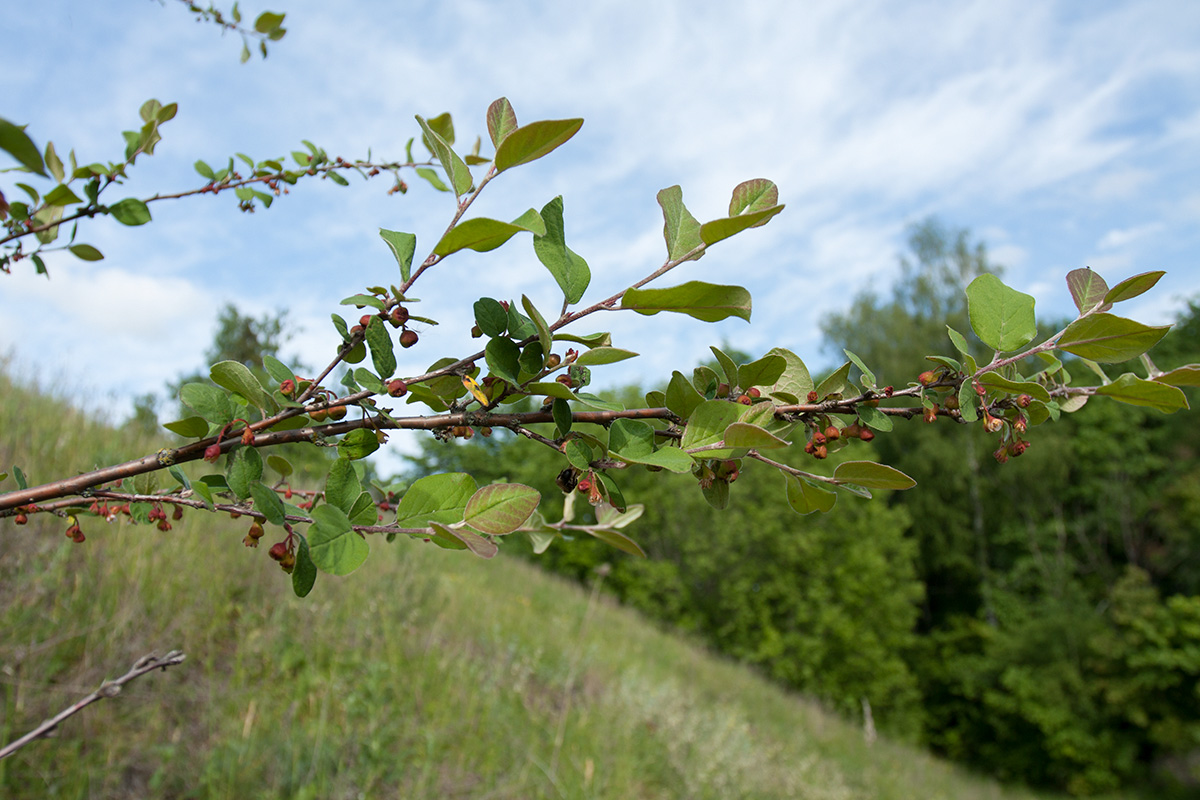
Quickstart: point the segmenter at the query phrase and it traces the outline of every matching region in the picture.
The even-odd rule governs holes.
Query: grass
[[[880,739],[868,746],[859,727],[681,639],[664,633],[599,594],[556,579],[513,557],[488,561],[418,543],[372,541],[372,556],[360,571],[342,580],[322,575],[310,597],[300,601],[265,552],[242,546],[246,522],[192,513],[171,532],[84,517],[85,544],[66,541],[61,520],[37,514],[24,527],[0,519],[0,742],[10,741],[150,652],[181,648],[189,655],[184,665],[143,677],[63,724],[57,737],[36,742],[0,763],[0,796],[11,798],[828,798],[1026,798],[1040,795],[1002,787],[906,746]],[[41,480],[158,449],[151,440],[87,420],[63,403],[0,375],[0,470],[16,462]]]

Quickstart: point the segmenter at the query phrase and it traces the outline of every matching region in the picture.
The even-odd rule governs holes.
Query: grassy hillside
[[[241,545],[247,522],[192,513],[171,532],[84,518],[85,544],[74,545],[62,536],[63,522],[36,516],[24,528],[0,519],[0,742],[7,742],[154,650],[184,649],[186,664],[142,678],[64,724],[57,738],[35,742],[0,764],[0,796],[15,798],[187,797],[372,798],[1026,798],[904,746],[881,740],[866,745],[860,726],[846,723],[689,643],[660,632],[598,594],[561,582],[512,557],[490,562],[416,543],[372,541],[372,559],[349,579],[322,578],[310,598],[298,600],[264,550]],[[84,420],[61,403],[14,384],[0,374],[0,470],[20,463],[36,481],[156,449],[152,442]]]

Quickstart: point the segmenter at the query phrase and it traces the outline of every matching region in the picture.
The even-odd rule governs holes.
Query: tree
[[[164,426],[181,438],[139,459],[32,486],[17,466],[0,476],[12,488],[0,497],[0,516],[20,524],[35,512],[62,516],[69,536],[82,543],[85,519],[119,514],[168,527],[166,508],[241,514],[252,519],[245,543],[255,548],[269,525],[280,538],[269,549],[302,597],[312,591],[319,571],[341,576],[357,569],[370,553],[369,538],[408,538],[492,558],[507,535],[522,531],[541,550],[567,535],[591,536],[625,550],[641,549],[624,531],[642,509],[627,501],[618,476],[642,470],[690,476],[709,505],[723,509],[739,476],[777,473],[790,508],[803,515],[831,509],[841,494],[869,498],[876,491],[902,491],[915,485],[909,474],[874,460],[869,442],[901,420],[948,420],[974,426],[997,438],[997,460],[1019,457],[1029,446],[1036,427],[1100,395],[1169,413],[1187,407],[1180,385],[1195,384],[1200,366],[1125,375],[1102,386],[1076,386],[1055,352],[1107,363],[1123,362],[1151,348],[1167,331],[1108,313],[1113,305],[1151,290],[1162,272],[1136,274],[1111,288],[1092,270],[1074,270],[1067,281],[1080,315],[1039,344],[1033,299],[982,273],[965,286],[968,323],[984,348],[974,351],[960,332],[938,341],[930,370],[900,376],[905,385],[885,385],[858,355],[817,383],[800,357],[781,346],[743,364],[714,347],[717,366],[676,373],[632,408],[587,393],[592,370],[633,357],[602,330],[579,330],[604,312],[681,313],[703,322],[750,317],[751,297],[743,287],[688,280],[663,288],[661,280],[722,241],[771,222],[784,209],[773,181],[753,178],[733,188],[728,215],[702,224],[688,211],[679,185],[657,193],[664,220],[665,259],[623,290],[584,305],[592,269],[567,243],[563,197],[512,215],[511,221],[468,215],[490,183],[566,144],[584,124],[579,118],[519,123],[510,101],[500,97],[485,112],[491,152],[458,150],[451,116],[418,117],[403,161],[345,160],[309,143],[291,159],[238,157],[221,170],[197,161],[204,185],[164,196],[112,198],[140,156],[151,156],[177,106],[148,100],[119,160],[80,166],[71,151],[64,164],[52,142],[39,146],[22,126],[0,120],[0,147],[18,162],[25,200],[1,203],[0,266],[7,272],[26,259],[45,272],[43,254],[60,248],[88,261],[104,257],[75,236],[106,216],[131,227],[151,222],[151,203],[232,190],[243,210],[269,207],[277,193],[316,177],[346,184],[345,173],[394,175],[396,191],[408,188],[401,175],[414,175],[455,198],[446,231],[418,262],[416,236],[401,231],[380,231],[399,269],[395,285],[369,286],[342,301],[358,318],[334,316],[333,357],[315,376],[265,354],[260,375],[236,357],[213,363],[207,382],[188,382],[178,391],[187,415]],[[464,250],[491,251],[524,234],[563,295],[561,309],[539,309],[527,298],[471,298],[476,332],[487,343],[474,353],[433,354],[427,371],[397,376],[395,349],[420,346],[416,325],[437,321],[414,313],[412,289],[434,266]],[[506,429],[554,452],[559,487],[595,507],[594,520],[548,519],[538,510],[542,494],[526,483],[480,484],[461,471],[430,474],[401,491],[369,479],[361,464],[394,429],[425,430],[444,441]],[[268,451],[291,442],[337,449],[320,489],[290,486],[291,463]],[[223,471],[199,476],[183,471],[183,464],[224,460]],[[282,15],[273,15],[254,27],[268,38],[281,29]],[[429,157],[411,156],[418,136]],[[421,416],[401,414],[400,404],[414,405]]]

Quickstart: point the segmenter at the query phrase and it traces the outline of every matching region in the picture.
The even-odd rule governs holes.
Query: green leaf
[[[471,218],[460,223],[448,231],[434,248],[434,253],[443,257],[464,249],[470,249],[479,252],[487,252],[498,248],[519,232],[532,230],[516,222],[509,223],[487,218]]]
[[[730,356],[714,346],[710,346],[710,350],[713,354],[724,375],[730,389],[738,385],[738,365]]]
[[[98,249],[91,245],[85,244],[78,244],[68,247],[71,253],[82,260],[87,261],[96,261],[101,260],[105,257]]]
[[[643,515],[645,508],[643,504],[635,504],[622,511],[607,502],[603,502],[595,508],[597,523],[604,527],[620,529],[626,527],[634,522]]]
[[[27,169],[43,177],[47,177],[42,157],[38,149],[31,139],[24,133],[24,126],[18,126],[0,117],[0,148],[8,153]]]
[[[486,118],[489,135],[494,147],[498,148],[507,137],[518,128],[517,116],[507,97],[501,97],[493,102],[488,109]]]
[[[276,455],[270,455],[267,459],[267,465],[274,470],[283,478],[287,478],[293,471],[291,464],[283,457]]]
[[[751,313],[751,297],[748,291],[742,287],[711,284],[697,281],[691,281],[675,287],[660,289],[629,289],[623,294],[621,307],[646,315],[653,315],[663,311],[683,313],[706,322],[716,322],[734,315],[749,322]]]
[[[255,509],[266,516],[268,522],[275,525],[282,526],[286,522],[284,504],[276,492],[268,487],[259,480],[250,484],[250,494],[254,500]]]
[[[689,472],[695,460],[680,449],[672,447],[663,447],[656,450],[654,442],[654,429],[649,424],[639,420],[618,419],[610,426],[608,447],[613,454],[625,461],[662,467],[672,472],[679,473]]]
[[[723,510],[727,507],[729,499],[729,485],[726,481],[714,480],[711,485],[701,487],[702,494],[704,498],[709,505],[719,510]]]
[[[129,226],[139,226],[152,220],[150,212],[144,201],[134,198],[126,198],[108,207],[110,213],[120,223]]]
[[[467,166],[458,155],[454,152],[449,143],[439,135],[423,117],[417,115],[416,119],[421,127],[431,148],[446,172],[456,195],[462,195],[469,191],[473,183],[473,179]]]
[[[501,304],[493,298],[483,297],[476,301],[473,306],[475,321],[484,335],[492,338],[502,336],[507,329],[508,321],[507,313]]]
[[[397,509],[396,526],[406,528],[423,528],[434,522],[452,524],[462,520],[467,503],[476,490],[475,480],[466,473],[445,473],[420,478],[405,492]]]
[[[378,435],[375,431],[361,428],[350,431],[338,443],[339,457],[355,460],[363,458],[379,449]]]
[[[227,360],[213,365],[210,370],[210,377],[214,383],[240,395],[257,408],[261,409],[274,408],[275,404],[258,380],[242,362]]]
[[[783,394],[792,396],[799,402],[807,402],[807,394],[814,389],[813,381],[805,364],[797,355],[790,351],[782,348],[774,348],[767,353],[767,357],[776,356],[783,358],[785,363],[785,368],[770,390],[769,394]]]
[[[197,416],[193,416],[170,422],[164,423],[163,427],[177,434],[186,438],[201,438],[207,436],[209,429],[209,423],[203,417]]]
[[[977,380],[980,385],[992,390],[1014,394],[1027,394],[1034,398],[1043,402],[1050,402],[1051,398],[1047,389],[1039,383],[1028,381],[1014,381],[1005,378],[993,371],[980,376]],[[969,385],[969,381],[963,382]]]
[[[508,312],[508,330],[514,341],[520,341],[528,337],[536,335],[538,332],[531,320],[520,313],[517,309],[515,303],[510,302]]]
[[[1034,308],[1034,298],[1005,286],[995,275],[985,274],[977,277],[967,288],[968,308],[971,325],[977,336],[987,345],[998,351],[1012,351],[1032,341],[1036,334],[1036,324]]]
[[[1105,301],[1109,290],[1107,284],[1100,275],[1089,268],[1071,270],[1065,278],[1074,303],[1082,315],[1104,304],[1099,310],[1105,312],[1112,304]]]
[[[520,352],[517,346],[509,339],[501,336],[491,339],[485,348],[485,359],[489,369],[493,374],[515,385],[520,383],[518,375],[520,369],[519,362]]]
[[[1078,356],[1102,363],[1118,363],[1137,357],[1148,350],[1165,336],[1171,326],[1147,326],[1132,320],[1104,313],[1098,313],[1077,320],[1067,327],[1058,342],[1058,348]]]
[[[552,416],[554,420],[557,430],[560,436],[564,436],[571,431],[573,420],[568,400],[560,398],[554,398],[551,407]]]
[[[578,303],[590,283],[590,269],[586,261],[565,245],[565,229],[563,219],[563,201],[560,195],[545,205],[539,214],[545,225],[545,235],[535,235],[533,242],[535,254],[539,260],[550,272],[560,287],[568,304]]]
[[[611,347],[598,347],[581,353],[574,363],[578,365],[594,366],[614,363],[635,357],[639,354],[627,350]]]
[[[861,421],[869,427],[880,432],[888,432],[892,431],[894,426],[891,417],[884,413],[878,408],[864,405],[860,405],[857,410]]]
[[[687,427],[682,438],[681,447],[684,451],[722,442],[727,428],[738,420],[743,406],[723,400],[707,400],[698,406],[690,416]],[[705,452],[705,458],[716,458],[720,456]]]
[[[192,409],[199,415],[211,423],[218,425],[223,425],[231,421],[234,417],[232,405],[226,393],[214,386],[198,383],[189,383],[180,388],[180,399],[182,403]]]
[[[538,121],[510,131],[496,147],[495,168],[500,172],[541,158],[560,146],[574,136],[582,126],[584,120],[579,118],[571,119]],[[491,117],[489,111],[489,132]],[[511,118],[515,123],[515,115]]]
[[[696,407],[705,401],[705,397],[699,393],[682,373],[674,370],[666,391],[666,407],[682,419],[687,420],[691,415]]]
[[[549,355],[554,342],[549,326],[527,295],[522,294],[522,305],[537,331],[539,342],[541,346],[543,357]],[[637,354],[630,354],[629,358]]]
[[[252,483],[261,480],[263,473],[263,465],[261,457],[255,447],[237,446],[227,459],[225,474],[226,481],[230,489],[241,499],[245,499],[250,496],[250,488]]]
[[[736,384],[744,389],[748,389],[752,387],[774,387],[788,369],[790,364],[787,359],[776,351],[772,351],[763,357],[748,364],[740,366],[737,371]],[[801,361],[800,366],[804,367]]]
[[[906,490],[916,485],[916,481],[899,470],[886,465],[868,461],[850,461],[838,465],[833,476],[839,482],[852,484],[870,489]]]
[[[447,192],[451,191],[450,187],[446,185],[435,171],[427,167],[418,167],[415,171],[418,176],[426,180],[434,188],[439,191]]]
[[[368,491],[362,491],[352,505],[348,515],[353,525],[374,526],[379,520],[379,514],[375,503]]]
[[[828,512],[834,507],[838,496],[833,492],[814,486],[794,475],[785,474],[786,497],[790,507],[799,514],[806,515],[815,511]]]
[[[1152,271],[1133,276],[1120,282],[1108,292],[1104,299],[1106,305],[1127,300],[1140,295],[1152,288],[1166,272],[1162,271]]]
[[[616,530],[611,528],[588,528],[586,532],[595,538],[621,551],[644,558],[646,554],[635,541]]]
[[[391,377],[397,366],[394,350],[394,344],[386,323],[378,316],[371,316],[365,331],[365,340],[370,350],[374,367],[379,378],[385,380]]]
[[[380,228],[379,233],[381,237],[390,248],[400,267],[401,276],[403,281],[408,281],[410,277],[411,267],[416,245],[416,237],[412,234],[388,230]]]
[[[540,493],[533,488],[519,484],[492,484],[483,487],[473,494],[465,507],[464,522],[476,530],[487,534],[504,535],[519,529],[532,514],[540,501]]]
[[[268,375],[278,383],[282,383],[286,380],[295,380],[295,374],[293,370],[278,359],[269,354],[263,354],[263,366]]]
[[[83,202],[80,198],[72,192],[70,188],[64,185],[60,184],[45,194],[44,200],[47,205],[67,205]]]
[[[862,381],[864,388],[870,391],[874,391],[876,382],[874,374],[862,361],[858,356],[848,350],[843,351],[850,360],[860,371],[862,375]]]
[[[255,25],[255,30],[260,33],[268,33],[280,27],[286,14],[269,12],[263,12],[256,18]]]
[[[953,345],[962,355],[967,356],[970,354],[968,345],[964,336],[951,327],[947,326],[947,333]]]
[[[974,422],[978,419],[978,414],[976,404],[977,396],[972,381],[968,379],[962,382],[957,395],[959,402],[961,416],[964,421],[969,423]]]
[[[362,368],[358,368],[353,371],[353,377],[356,383],[364,389],[376,394],[383,394],[386,390],[385,386],[378,376],[369,370]]]
[[[360,567],[369,553],[369,547],[363,537],[353,531],[351,522],[345,513],[334,505],[322,504],[312,511],[314,523],[308,530],[309,551],[312,562],[322,571],[336,575],[346,575]]]
[[[726,446],[733,448],[744,448],[760,450],[788,447],[790,443],[773,435],[764,428],[743,422],[736,422],[729,425],[724,434],[724,442]]]
[[[1200,364],[1188,364],[1153,377],[1154,381],[1175,386],[1200,386]]]
[[[1096,394],[1111,397],[1125,404],[1150,407],[1167,414],[1189,407],[1187,399],[1182,390],[1176,387],[1162,382],[1143,380],[1130,373],[1126,373],[1109,384],[1096,388]]]
[[[441,137],[446,144],[451,145],[455,144],[455,131],[451,115],[448,111],[427,120],[429,127]],[[430,151],[436,153],[435,146],[426,135],[422,141]]]
[[[292,574],[293,592],[300,598],[306,597],[314,586],[317,575],[317,569],[312,560],[308,543],[305,537],[297,533],[296,535],[298,542],[296,552],[296,559]]]
[[[683,204],[681,187],[676,185],[661,190],[657,195],[658,202],[662,208],[664,217],[664,233],[669,259],[673,261],[677,260],[703,245],[699,223]],[[698,254],[692,258],[699,258]]]
[[[481,558],[490,559],[498,553],[497,545],[470,530],[462,528],[453,528],[437,523],[432,523],[431,526],[435,534],[432,540],[435,544],[452,549],[467,549]]]
[[[351,461],[346,458],[338,458],[331,465],[326,479],[325,498],[326,502],[338,507],[344,512],[349,514],[362,489],[358,475]]]
[[[719,219],[703,224],[699,229],[699,237],[706,246],[710,246],[735,235],[746,229],[763,225],[774,216],[783,210],[784,206],[780,205],[774,208],[738,217]]]

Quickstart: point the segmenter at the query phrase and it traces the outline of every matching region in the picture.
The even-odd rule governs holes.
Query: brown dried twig
[[[44,722],[28,733],[11,743],[0,748],[0,759],[7,757],[34,740],[52,735],[59,724],[91,704],[103,698],[115,697],[121,692],[123,685],[144,674],[160,668],[164,669],[182,663],[186,657],[182,651],[174,650],[160,657],[153,654],[146,655],[136,661],[127,673],[111,681],[105,681],[98,689]]]

